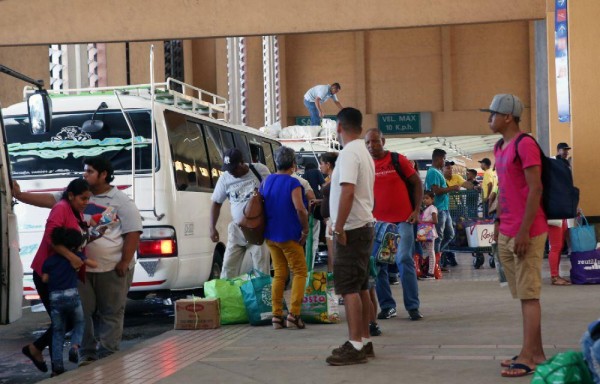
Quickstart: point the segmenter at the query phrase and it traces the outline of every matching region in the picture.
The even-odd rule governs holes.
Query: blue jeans
[[[593,340],[592,336],[592,332],[595,328],[599,326],[600,321],[598,320],[591,323],[581,339],[581,346],[583,353],[585,359],[592,374],[595,383],[600,383],[600,370],[599,366],[600,358],[600,339]]]
[[[400,279],[402,285],[404,306],[407,311],[419,308],[420,304],[418,293],[418,286],[416,272],[413,257],[415,238],[414,239],[413,225],[405,222],[397,224],[398,233],[401,237],[400,243],[396,255],[396,263],[398,267]],[[379,304],[382,310],[396,308],[396,303],[392,295],[388,277],[388,264],[380,264],[376,284],[376,291],[378,298]]]
[[[435,253],[447,251],[448,244],[453,240],[455,235],[453,225],[452,219],[448,210],[440,210],[438,213],[438,222],[436,225],[436,229],[438,237],[435,241]]]
[[[312,126],[318,126],[321,124],[321,120],[318,109],[317,108],[314,102],[311,102],[305,99],[304,100],[304,104],[305,106],[308,110],[310,115],[311,123]]]
[[[63,348],[66,325],[70,321],[73,325],[73,330],[71,336],[71,345],[81,345],[81,341],[84,328],[84,315],[77,287],[69,289],[50,292],[50,312],[52,324],[52,369],[55,371],[60,371],[64,369],[63,360]]]

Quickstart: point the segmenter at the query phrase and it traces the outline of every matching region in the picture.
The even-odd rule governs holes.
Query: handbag
[[[577,226],[569,229],[569,233],[571,240],[571,245],[572,251],[577,252],[583,252],[595,250],[597,245],[595,230],[595,228],[593,225],[589,225],[587,220],[582,213],[577,219]]]
[[[377,263],[394,264],[400,240],[400,236],[397,232],[397,227],[395,224],[379,221],[377,221],[374,230],[375,234],[373,247],[372,254]]]
[[[422,242],[425,241],[433,241],[434,239],[434,228],[433,224],[429,223],[418,223],[417,228],[416,241]]]
[[[571,252],[570,259],[571,265],[570,276],[572,284],[600,284],[600,250],[591,250],[593,251],[579,252]]]
[[[238,224],[246,240],[249,244],[262,245],[264,241],[265,223],[264,200],[258,189],[255,189],[252,195],[244,207],[243,212],[243,216]]]

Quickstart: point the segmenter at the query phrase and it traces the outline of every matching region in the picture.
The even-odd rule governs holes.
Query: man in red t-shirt
[[[409,314],[410,320],[419,320],[423,317],[419,310],[420,303],[418,293],[417,276],[413,259],[414,247],[414,225],[418,222],[420,203],[415,208],[411,202],[421,202],[423,195],[423,187],[418,174],[406,157],[399,155],[399,167],[403,177],[399,175],[392,161],[391,153],[384,149],[385,139],[379,129],[374,128],[367,131],[365,137],[365,143],[375,163],[374,206],[373,214],[376,220],[396,224],[401,238],[396,257],[396,261],[403,290],[404,305]],[[381,311],[378,316],[379,319],[388,319],[396,316],[396,304],[391,292],[388,276],[388,264],[378,264],[378,274],[376,284],[376,290]],[[411,197],[409,191],[413,193]]]
[[[541,177],[542,167],[541,153],[534,139],[530,137],[522,138],[517,147],[516,140],[523,134],[518,126],[523,109],[523,105],[517,96],[509,94],[499,94],[494,97],[489,109],[481,109],[490,113],[488,123],[492,132],[501,134],[502,138],[494,149],[496,169],[499,181],[499,194],[494,236],[498,246],[499,257],[513,298],[520,299],[523,322],[523,343],[521,351],[513,359],[504,361],[500,364],[507,368],[500,373],[505,377],[517,377],[524,376],[535,370],[536,366],[546,360],[543,348],[541,330],[541,308],[540,304],[542,264],[547,233],[547,223],[541,200],[543,188]]]

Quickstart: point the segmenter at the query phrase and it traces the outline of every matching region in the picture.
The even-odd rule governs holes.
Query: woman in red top
[[[54,253],[60,254],[69,260],[76,270],[83,265],[81,258],[63,246],[54,246],[51,242],[50,235],[55,227],[65,227],[80,230],[86,238],[88,225],[84,220],[83,213],[92,194],[88,183],[82,179],[75,179],[70,182],[61,199],[51,210],[47,220],[43,237],[31,266],[33,270],[33,280],[38,293],[48,313],[50,309],[48,284],[42,281],[42,267],[46,259]],[[40,371],[47,372],[48,368],[42,354],[43,350],[51,344],[52,338],[51,327],[45,333],[32,343],[22,347],[22,353],[29,358]],[[67,330],[71,329],[71,325],[67,323]]]

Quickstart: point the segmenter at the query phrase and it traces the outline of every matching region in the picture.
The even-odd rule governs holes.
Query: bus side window
[[[242,153],[244,162],[249,163],[249,162],[253,162],[251,156],[249,149],[247,137],[242,133],[238,132],[234,132],[233,135],[235,143],[235,147],[239,149]]]
[[[262,143],[262,147],[264,154],[264,163],[269,169],[271,173],[275,173],[276,169],[273,154],[273,150],[271,144],[268,142],[264,142]]]
[[[167,125],[167,129],[170,145],[175,177],[175,183],[177,190],[194,191],[200,191],[202,188],[206,190],[211,188],[210,178],[208,176],[208,157],[202,130],[200,126],[191,122],[187,122],[184,116],[179,114],[168,111],[165,115]],[[206,178],[197,178],[198,174],[206,174]]]
[[[253,143],[250,143],[250,151],[253,164],[254,163],[261,163],[266,165],[265,156],[263,150],[263,148],[257,144]]]
[[[222,153],[228,148],[224,148],[221,142],[220,130],[216,127],[208,125],[204,125],[206,141],[206,146],[208,151],[208,155],[210,168],[210,176],[212,181],[213,189],[216,184],[222,172],[223,161],[222,158]]]

